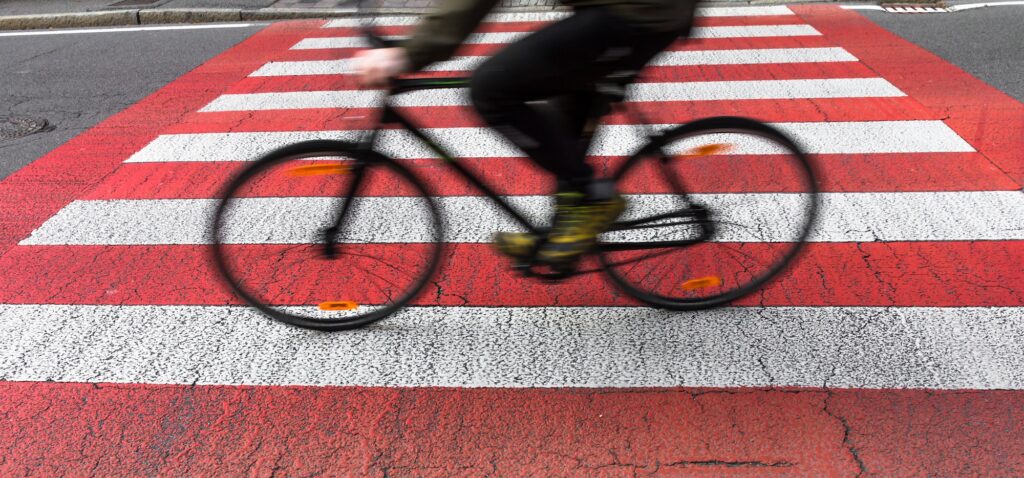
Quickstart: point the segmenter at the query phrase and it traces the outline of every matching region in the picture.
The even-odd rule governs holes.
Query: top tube
[[[441,78],[416,78],[392,79],[389,84],[389,96],[415,91],[435,89],[464,88],[468,87],[470,81],[469,77],[443,77]],[[366,39],[372,48],[385,48],[395,46],[395,43],[378,35],[371,26],[366,25],[362,25],[360,29]],[[361,8],[362,1],[359,1],[357,6]]]

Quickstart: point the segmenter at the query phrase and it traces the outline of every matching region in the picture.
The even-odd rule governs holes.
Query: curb
[[[332,18],[353,16],[355,12],[351,10],[264,9],[197,8],[186,9],[135,9],[77,13],[65,13],[33,15],[0,16],[0,30],[21,30],[78,27],[94,27],[124,25],[141,25],[179,23],[201,23],[234,22],[249,20],[266,20],[312,18]]]
[[[18,30],[48,28],[90,27],[138,24],[138,11],[127,10],[125,11],[112,11],[77,13],[33,15],[0,16],[0,30]]]
[[[337,18],[352,17],[356,15],[355,9],[275,9],[184,8],[180,9],[134,9],[76,13],[66,13],[30,15],[0,16],[0,31],[81,27],[91,27],[180,23],[204,23],[279,20],[321,18]],[[424,12],[425,8],[382,8],[364,12],[382,15],[419,14]],[[565,8],[558,6],[525,6],[507,10],[529,12],[561,10]]]

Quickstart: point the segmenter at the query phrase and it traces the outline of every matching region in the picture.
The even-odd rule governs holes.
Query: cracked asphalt
[[[40,386],[12,383],[5,390],[24,398],[18,405],[0,404],[0,420],[22,424],[0,431],[4,443],[0,469],[40,476],[83,474],[123,475],[146,470],[172,476],[253,475],[320,476],[346,474],[373,476],[507,476],[512,469],[517,476],[672,476],[702,474],[738,476],[976,476],[1020,468],[1020,456],[1006,447],[1005,437],[1024,433],[1019,419],[1020,395],[1009,392],[904,391],[897,394],[867,390],[839,390],[819,392],[776,390],[629,390],[586,392],[549,390],[465,389],[448,391],[424,389],[366,389],[162,386],[146,390],[115,384],[44,384]],[[65,436],[46,442],[46,459],[25,460],[39,455],[37,436],[48,434],[59,425]],[[1010,425],[993,433],[992,427]]]
[[[0,146],[0,229],[0,476],[45,476],[967,476],[1024,474],[1024,340],[1020,180],[1024,169],[1006,146],[1021,145],[1024,121],[993,124],[987,117],[1024,119],[1024,107],[1002,98],[946,68],[947,80],[922,75],[939,67],[891,38],[856,38],[860,20],[825,8],[794,7],[801,17],[750,17],[736,23],[808,22],[865,64],[733,66],[696,72],[681,67],[673,74],[773,81],[786,74],[879,77],[906,97],[736,100],[731,108],[804,123],[891,122],[928,135],[878,148],[877,130],[818,143],[831,213],[802,261],[776,283],[728,308],[680,314],[641,307],[595,276],[560,285],[526,282],[506,269],[481,241],[491,229],[468,222],[486,215],[463,187],[396,141],[395,150],[432,179],[467,229],[454,231],[441,273],[431,281],[416,306],[369,328],[338,335],[284,327],[243,306],[212,273],[204,240],[204,205],[238,164],[225,150],[250,155],[273,140],[267,132],[353,129],[336,116],[347,108],[196,112],[225,94],[346,88],[343,78],[307,76],[249,77],[269,61],[330,61],[351,53],[288,51],[300,39],[325,34],[314,21],[251,28],[33,37],[0,37],[0,88],[8,114],[45,117],[53,128]],[[865,16],[1020,100],[1018,9],[928,17]],[[493,156],[469,160],[510,181],[501,194],[537,196],[542,183],[483,136],[471,136]],[[281,281],[292,294],[332,284],[318,262]],[[795,47],[834,46],[816,39],[712,39],[700,46],[754,48],[764,40]],[[670,119],[721,108],[722,102],[700,101],[685,108],[654,106],[652,117]],[[430,104],[443,127],[465,125],[465,117]],[[935,152],[889,151],[907,145],[934,145]],[[382,189],[380,210],[398,203]]]

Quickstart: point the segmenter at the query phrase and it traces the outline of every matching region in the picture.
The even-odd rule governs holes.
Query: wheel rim
[[[817,189],[813,171],[803,154],[786,138],[762,124],[754,130],[736,126],[734,118],[712,127],[698,127],[667,135],[663,145],[670,154],[669,171],[679,182],[665,181],[665,169],[654,156],[638,158],[621,174],[619,185],[628,192],[639,176],[644,180],[642,191],[653,189],[662,195],[634,196],[631,206],[634,216],[639,211],[671,210],[682,203],[672,194],[682,187],[695,193],[689,196],[710,208],[716,231],[709,241],[691,246],[601,253],[601,260],[613,281],[628,293],[645,302],[667,308],[692,309],[724,304],[751,294],[778,276],[800,252],[813,226],[817,210]],[[651,235],[661,236],[659,240],[679,240],[698,236],[695,226],[653,227],[640,238],[635,230],[603,235],[604,241],[641,240],[652,241]],[[663,184],[650,184],[657,177]]]
[[[337,330],[364,325],[389,315],[415,297],[437,269],[441,251],[441,222],[434,203],[416,179],[401,166],[371,153],[313,152],[299,154],[270,156],[245,170],[230,185],[214,217],[214,258],[221,274],[243,300],[275,319],[301,327],[324,330]],[[326,259],[320,232],[332,225],[334,214],[345,200],[335,196],[353,181],[350,168],[356,158],[368,168],[349,212],[348,219],[337,235],[336,258]]]

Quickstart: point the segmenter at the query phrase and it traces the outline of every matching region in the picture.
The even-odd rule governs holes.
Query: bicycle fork
[[[343,191],[344,201],[332,225],[324,229],[320,233],[320,238],[323,246],[322,251],[325,258],[331,260],[335,259],[338,255],[337,246],[337,237],[341,234],[343,225],[352,207],[352,204],[358,192],[359,187],[365,176],[366,164],[360,160],[354,160],[347,174],[353,174],[353,179],[348,188],[348,191]]]

